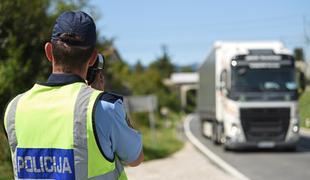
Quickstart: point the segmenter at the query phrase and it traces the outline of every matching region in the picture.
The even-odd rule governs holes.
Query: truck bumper
[[[236,150],[253,149],[294,149],[296,146],[299,140],[299,135],[297,135],[294,137],[287,141],[276,142],[270,141],[251,142],[234,142],[227,139],[225,145],[224,145],[226,149]]]

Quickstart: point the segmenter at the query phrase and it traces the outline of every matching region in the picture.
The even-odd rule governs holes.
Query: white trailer
[[[289,50],[285,48],[281,42],[275,41],[269,42],[216,42],[211,52],[199,69],[199,77],[198,102],[197,109],[201,122],[202,131],[205,136],[211,139],[216,144],[223,143],[225,148],[230,149],[236,149],[253,147],[264,148],[269,148],[280,147],[294,149],[299,138],[299,131],[298,98],[297,85],[295,75],[295,62]]]

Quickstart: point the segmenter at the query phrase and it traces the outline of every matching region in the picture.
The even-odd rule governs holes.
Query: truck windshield
[[[237,67],[232,69],[232,82],[231,87],[233,92],[251,92],[274,91],[292,91],[296,90],[297,86],[295,82],[295,73],[294,68],[290,67],[286,67],[271,69],[251,69],[248,67]]]

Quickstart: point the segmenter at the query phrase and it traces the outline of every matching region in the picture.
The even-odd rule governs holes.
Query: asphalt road
[[[288,152],[276,150],[251,150],[239,152],[225,151],[222,146],[218,146],[214,145],[211,141],[202,136],[199,119],[195,116],[190,123],[190,130],[198,140],[202,143],[209,149],[229,164],[238,170],[242,173],[249,178],[253,180],[265,180],[269,179],[276,180],[306,180],[310,179],[310,136],[302,135],[297,148],[296,152]]]

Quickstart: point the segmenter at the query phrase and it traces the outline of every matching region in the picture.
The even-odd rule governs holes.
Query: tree
[[[296,61],[304,61],[304,53],[302,48],[295,48],[294,51],[294,56]]]
[[[179,70],[181,72],[194,72],[194,71],[191,65],[186,65],[188,66],[181,66]]]
[[[134,68],[135,72],[139,74],[143,72],[144,70],[144,69],[143,65],[142,65],[140,60],[137,60],[139,61],[135,64]]]
[[[166,46],[162,46],[162,55],[147,67],[145,67],[144,69],[139,61],[135,66],[135,69],[131,76],[129,80],[130,88],[134,95],[143,95],[152,94],[156,95],[159,101],[159,106],[161,107],[166,106],[175,111],[179,109],[179,105],[180,103],[176,93],[163,84],[164,79],[169,78],[171,73],[174,71],[175,67],[171,62],[170,57],[168,54]]]
[[[169,78],[171,74],[175,69],[175,67],[171,62],[170,55],[169,57],[168,51],[166,45],[162,46],[162,55],[158,58],[152,63],[150,64],[150,68],[158,70],[161,74],[163,78]]]
[[[105,91],[110,91],[118,94],[127,95],[131,94],[129,79],[131,74],[128,64],[121,60],[115,61],[110,61],[109,58],[106,62],[105,73]]]
[[[30,3],[26,0],[18,0],[18,2],[9,0],[2,0],[0,8],[0,24],[1,28],[0,35],[0,83],[1,87],[0,92],[1,97],[0,102],[1,114],[2,116],[4,107],[10,98],[32,86],[33,82],[49,72],[48,62],[44,60],[44,54],[43,50],[44,44],[48,39],[51,27],[51,21],[46,12],[49,3],[45,0],[35,0]]]

